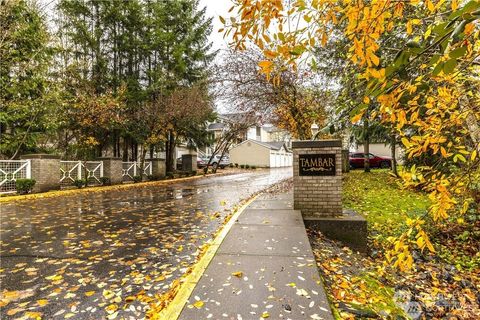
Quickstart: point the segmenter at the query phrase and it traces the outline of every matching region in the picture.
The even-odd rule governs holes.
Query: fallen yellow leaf
[[[12,316],[19,312],[23,311],[25,309],[19,308],[14,308],[12,309],[11,309],[7,311],[7,315]]]
[[[237,277],[240,278],[243,276],[243,272],[241,271],[236,271],[238,272],[233,272],[232,275]]]
[[[263,318],[269,318],[269,316],[270,316],[268,312],[263,312],[261,316]]]
[[[28,318],[37,319],[41,319],[42,313],[38,312],[27,311],[25,314],[26,317]]]
[[[198,301],[197,301],[192,305],[198,309],[202,308],[204,304],[204,302],[200,300]]]
[[[48,300],[44,299],[39,299],[41,300],[37,300],[37,304],[40,306],[44,306],[48,304]]]
[[[111,304],[105,308],[108,313],[111,314],[118,310],[118,306],[115,304]]]
[[[114,297],[115,295],[112,291],[108,290],[103,290],[103,295],[105,299],[110,299]]]
[[[51,276],[45,277],[47,280],[56,281],[61,280],[63,278],[62,275],[55,275]]]

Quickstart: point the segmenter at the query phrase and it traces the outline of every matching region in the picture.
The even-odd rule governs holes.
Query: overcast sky
[[[226,39],[223,39],[223,33],[219,33],[218,30],[224,26],[219,20],[219,16],[227,17],[230,15],[228,11],[233,4],[230,0],[200,0],[200,8],[206,7],[207,8],[206,12],[207,16],[213,18],[213,28],[212,33],[210,36],[210,40],[213,44],[213,49],[225,49],[228,47]]]

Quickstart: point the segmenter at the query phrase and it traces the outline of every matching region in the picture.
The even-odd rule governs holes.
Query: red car
[[[389,168],[391,167],[392,159],[388,157],[382,157],[374,155],[370,153],[368,155],[370,167],[373,168],[373,167],[384,168]],[[350,153],[349,160],[349,161],[351,168],[363,168],[364,166],[364,160],[365,154],[363,153]]]

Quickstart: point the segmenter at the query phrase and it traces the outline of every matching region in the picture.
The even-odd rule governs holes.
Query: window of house
[[[261,127],[257,126],[256,129],[256,136],[261,136]]]

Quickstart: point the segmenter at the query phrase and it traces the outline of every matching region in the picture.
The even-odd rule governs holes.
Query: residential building
[[[272,168],[277,167],[287,167],[292,165],[293,155],[287,146],[285,142],[264,142],[251,139],[248,139],[230,149],[230,162],[239,165],[246,165],[260,167],[268,167]]]

